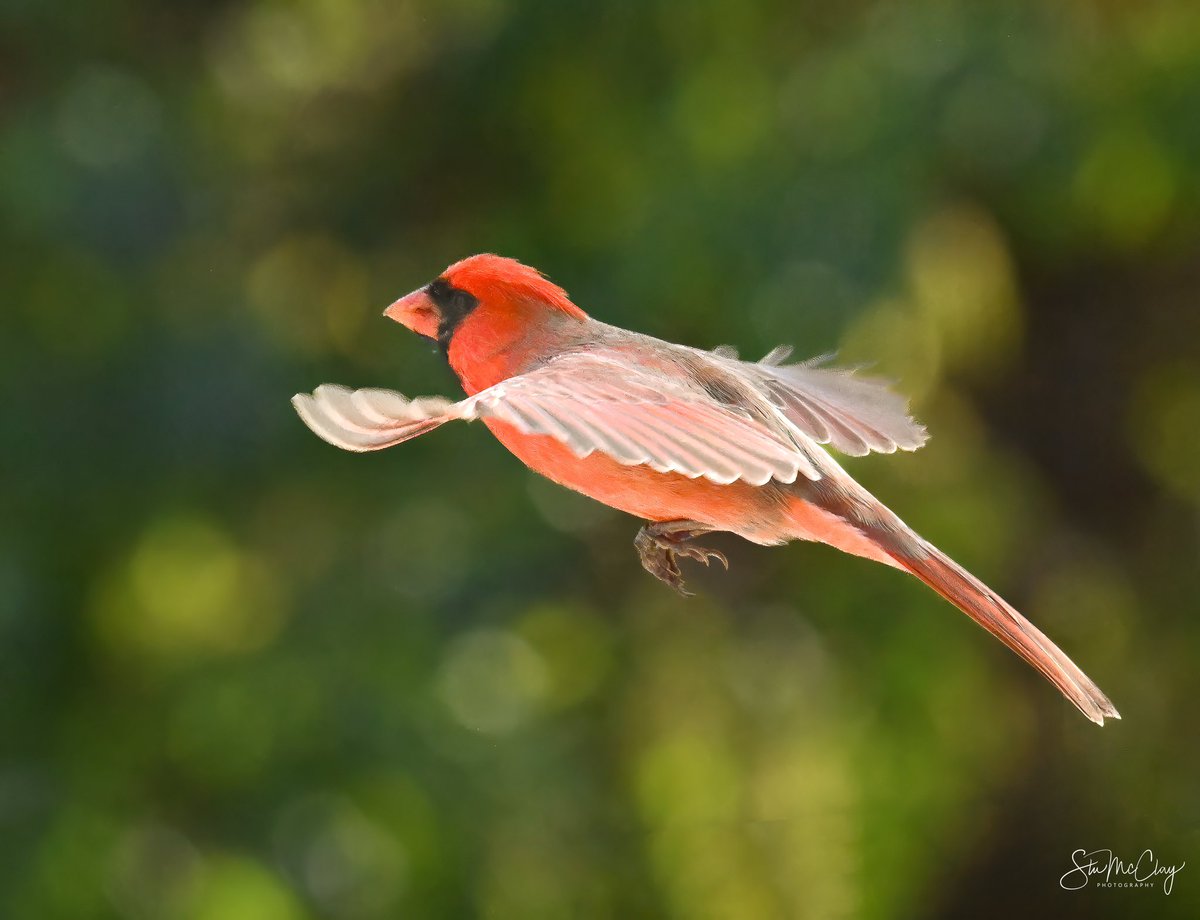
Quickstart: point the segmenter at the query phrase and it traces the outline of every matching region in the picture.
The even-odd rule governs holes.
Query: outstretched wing
[[[325,384],[317,387],[313,394],[296,394],[290,402],[307,426],[326,442],[346,450],[358,452],[374,451],[395,445],[425,433],[459,416],[455,411],[458,405],[442,398],[430,397],[409,400],[398,392],[373,388],[353,390],[339,385]]]
[[[929,439],[926,429],[908,414],[907,400],[891,391],[885,381],[856,375],[854,370],[819,366],[826,358],[787,365],[781,363],[791,352],[790,348],[782,347],[774,350],[758,363],[737,362],[742,373],[750,377],[800,431],[822,444],[828,444],[847,455],[860,456],[873,452],[891,453],[897,450],[917,450]]]
[[[556,358],[534,371],[508,379],[456,404],[436,399],[407,400],[399,394],[381,390],[351,390],[327,385],[318,388],[312,396],[299,395],[292,400],[304,421],[322,438],[342,448],[359,451],[380,449],[414,437],[452,419],[492,419],[512,425],[524,433],[554,437],[582,459],[599,450],[624,465],[637,465],[725,484],[740,480],[759,486],[770,481],[793,482],[799,475],[814,480],[822,478],[813,458],[798,441],[759,422],[746,411],[715,402],[701,388],[610,357],[588,353],[574,353]]]

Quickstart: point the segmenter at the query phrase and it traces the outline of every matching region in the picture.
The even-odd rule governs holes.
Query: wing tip
[[[323,441],[335,447],[355,453],[363,453],[373,448],[355,442],[352,432],[347,431],[336,423],[325,410],[320,395],[321,387],[317,387],[313,394],[297,393],[290,400],[291,404],[304,424]]]
[[[924,447],[931,440],[931,435],[925,425],[916,421],[909,415],[908,419],[912,426],[912,430],[904,440],[896,442],[896,448],[908,452],[914,452]]]

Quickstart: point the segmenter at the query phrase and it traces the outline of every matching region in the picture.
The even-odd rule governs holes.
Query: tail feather
[[[853,554],[888,563],[911,573],[993,635],[1041,673],[1090,720],[1102,726],[1105,718],[1121,718],[1116,708],[1092,680],[1045,635],[981,581],[910,529],[900,518],[846,474],[832,459],[827,457],[821,480],[802,482],[790,507],[790,523],[796,537],[823,541]]]
[[[1120,714],[1100,688],[1046,636],[992,590],[935,547],[918,537],[915,545],[899,549],[884,548],[901,566],[965,613],[1044,675],[1090,720],[1102,726],[1106,717],[1120,719]]]

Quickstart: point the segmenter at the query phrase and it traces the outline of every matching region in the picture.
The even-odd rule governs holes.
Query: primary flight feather
[[[814,361],[786,364],[791,349],[779,347],[758,362],[740,361],[731,348],[702,351],[608,325],[590,317],[539,272],[514,260],[485,254],[458,261],[429,284],[396,301],[384,313],[417,334],[438,342],[468,396],[459,402],[432,397],[409,399],[394,391],[323,385],[292,400],[303,421],[323,440],[350,451],[373,451],[398,444],[453,420],[481,420],[506,447],[533,470],[562,485],[647,521],[634,541],[645,569],[685,594],[677,557],[726,562],[722,555],[689,542],[705,532],[726,531],[767,546],[805,538],[910,572],[976,621],[1048,678],[1085,716],[1097,723],[1120,715],[1105,695],[1057,646],[997,594],[917,534],[847,474],[822,445],[852,456],[917,449],[927,441],[926,430],[909,416],[905,401],[879,381]]]

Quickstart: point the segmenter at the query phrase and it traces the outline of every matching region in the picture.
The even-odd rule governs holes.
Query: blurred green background
[[[0,367],[5,403],[0,439],[0,916],[16,918],[789,918],[1194,917],[1200,914],[1200,863],[1183,868],[1172,891],[1059,888],[1076,847],[1192,864],[1200,853],[1200,618],[1200,6],[1193,2],[622,3],[336,0],[165,3],[0,1]],[[897,379],[934,436],[924,451],[846,464],[903,517],[1028,612],[1110,694],[1126,719],[1098,730],[1035,673],[913,579],[815,545],[766,550],[726,539],[732,572],[690,572],[699,597],[685,602],[642,573],[631,545],[638,523],[534,478],[478,426],[455,426],[384,453],[356,457],[323,445],[295,419],[287,398],[326,380],[453,396],[457,386],[437,354],[378,314],[388,302],[473,251],[497,251],[543,268],[596,317],[702,347],[731,342],[753,357],[784,341],[811,355],[832,349]]]

